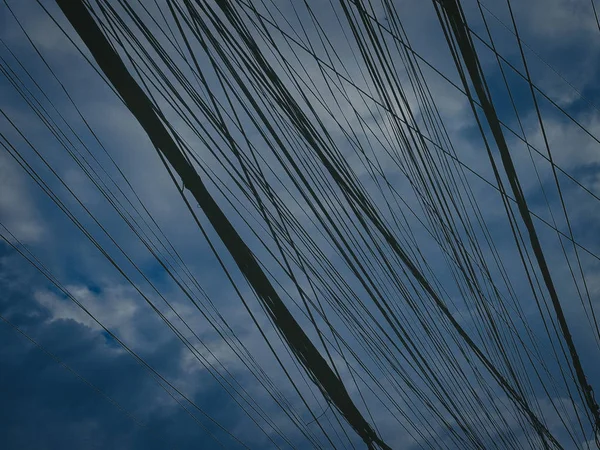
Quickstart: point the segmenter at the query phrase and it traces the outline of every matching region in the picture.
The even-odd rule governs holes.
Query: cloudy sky
[[[234,26],[213,2],[197,2],[196,35],[180,14],[186,2],[149,2],[89,2],[109,39],[193,161],[212,195],[254,253],[298,323],[339,374],[355,404],[391,448],[539,448],[540,441],[507,394],[458,336],[457,331],[371,225],[365,226],[318,156],[322,148],[362,191],[460,325],[504,375],[514,365],[523,396],[563,448],[595,448],[593,432],[556,327],[556,315],[527,239],[517,247],[485,144],[501,169],[500,157],[482,111],[470,103],[432,3],[413,0],[359,2],[281,1],[232,2],[256,47],[282,84],[270,92],[244,61],[254,61]],[[143,128],[98,71],[92,57],[53,1],[7,0],[0,4],[0,293],[0,447],[12,449],[97,448],[363,448],[360,438],[326,400],[289,352],[258,299],[197,204],[165,166]],[[600,393],[600,338],[592,315],[600,313],[600,229],[600,116],[597,87],[600,35],[591,0],[468,1],[462,4],[504,134],[588,382]],[[323,140],[313,147],[281,99],[283,90]],[[130,14],[134,12],[167,52],[163,60]],[[386,322],[376,300],[391,307],[399,323]],[[447,134],[436,135],[429,114],[435,110]],[[527,235],[515,205],[508,200],[518,230]],[[376,28],[380,48],[367,39],[367,23]],[[237,38],[228,42],[219,32],[218,21]],[[504,358],[490,324],[499,326]],[[537,115],[526,72],[536,87]],[[523,44],[517,44],[509,5]],[[229,141],[215,123],[228,126]],[[189,27],[184,41],[177,27]],[[252,177],[256,192],[243,184]],[[501,181],[512,199],[504,172]]]

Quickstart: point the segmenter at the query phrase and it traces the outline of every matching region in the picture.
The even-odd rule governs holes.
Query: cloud
[[[590,38],[600,32],[590,3],[568,0],[538,0],[529,2],[514,2],[518,7],[518,13],[522,14],[527,24],[527,29],[538,38],[550,39],[555,43],[571,44],[580,43],[582,39]]]
[[[0,222],[9,229],[14,231],[17,237],[24,242],[31,243],[40,241],[44,236],[44,228],[41,217],[37,214],[35,206],[28,194],[27,184],[25,183],[20,174],[20,169],[14,161],[3,151],[0,155]],[[2,229],[2,235],[8,236]]]
[[[106,326],[120,334],[125,333],[129,334],[129,342],[133,341],[137,344],[141,344],[139,337],[130,333],[136,333],[138,326],[137,321],[140,317],[139,306],[133,299],[140,296],[130,287],[115,285],[107,286],[99,292],[92,292],[87,286],[78,286],[66,286],[66,289]],[[98,332],[101,328],[81,309],[69,299],[61,297],[55,293],[47,290],[42,290],[34,293],[34,297],[39,304],[51,313],[51,321],[60,320],[73,320]]]
[[[18,45],[20,50],[29,49],[29,40],[24,39],[22,27],[36,47],[46,53],[50,53],[55,62],[59,60],[66,61],[68,57],[79,53],[69,41],[68,36],[79,44],[79,39],[72,33],[65,17],[61,14],[57,4],[50,2],[42,2],[43,7],[50,12],[52,18],[43,12],[42,8],[35,3],[25,3],[12,0],[8,2],[8,7],[3,5],[4,12],[3,19],[2,36],[8,41]],[[53,17],[66,33],[57,27]],[[15,17],[19,21],[21,26],[16,22]]]

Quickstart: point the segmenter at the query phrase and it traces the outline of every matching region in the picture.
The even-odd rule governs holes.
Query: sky
[[[0,316],[0,447],[14,449],[97,448],[133,449],[194,448],[294,448],[332,448],[317,424],[328,430],[340,446],[362,448],[360,438],[331,408],[288,351],[253,292],[191,196],[189,210],[142,127],[89,62],[90,55],[53,1],[7,0],[0,5],[0,136]],[[491,264],[500,257],[513,291],[499,281],[506,305],[489,301],[499,322],[504,305],[514,321],[530,326],[517,331],[540,358],[521,370],[535,382],[527,396],[564,448],[596,448],[590,429],[578,430],[575,410],[584,411],[582,401],[569,402],[571,384],[550,383],[568,369],[563,356],[553,356],[558,341],[548,339],[518,255],[484,143],[468,99],[456,88],[463,86],[431,3],[412,0],[370,3],[372,15],[392,26],[384,5],[390,2],[402,21],[402,39],[412,51],[404,54],[389,34],[381,33],[393,53],[398,85],[388,80],[379,88],[366,76],[368,67],[340,5],[353,9],[352,2],[289,1],[236,3],[249,27],[260,13],[287,33],[279,33],[267,22],[273,42],[252,27],[250,33],[289,93],[306,115],[330,134],[323,146],[338,151],[340,164],[354,175],[388,223],[396,223],[394,231],[450,305],[453,316],[496,361],[501,361],[479,326],[482,317],[472,298],[455,281],[460,274],[442,251],[443,219],[429,214],[410,169],[416,169],[393,134],[397,116],[412,117],[421,128],[426,122],[402,61],[415,54],[461,166],[474,203],[487,224],[493,246],[482,244],[480,257]],[[332,298],[363,306],[361,319],[372,325],[383,322],[382,315],[319,220],[328,214],[350,240],[359,226],[348,199],[344,200],[308,144],[284,128],[284,105],[271,103],[247,71],[231,70],[221,77],[197,42],[192,42],[204,79],[170,47],[172,57],[194,90],[185,93],[183,82],[168,74],[190,110],[181,115],[165,96],[168,88],[149,85],[160,80],[144,78],[160,111],[197,157],[210,192],[265,268],[292,313],[323,355],[325,349],[307,315],[296,285],[324,307],[329,324],[311,306],[323,335],[334,342],[331,323],[359,358],[367,365],[351,369],[332,343],[332,358],[352,398],[391,448],[459,448],[451,435],[459,426],[414,367],[408,367],[410,344],[390,350],[392,327],[386,323],[360,340]],[[482,41],[474,39],[489,87],[540,239],[590,385],[600,393],[599,339],[589,321],[590,308],[600,315],[599,207],[600,121],[596,81],[600,47],[600,29],[588,0],[516,1],[512,6],[543,119],[543,131],[536,115],[524,67],[505,0],[481,2],[488,28],[475,1],[462,2],[471,31],[488,43],[488,32],[505,63],[501,72],[496,57]],[[467,405],[476,398],[484,399],[493,416],[479,416],[464,406],[463,422],[475,428],[495,423],[483,443],[488,448],[507,448],[495,433],[512,432],[522,449],[532,443],[504,392],[485,373],[469,369],[456,334],[387,248],[378,254],[364,233],[353,242],[366,266],[416,342],[445,343],[473,388],[462,397],[460,381],[446,371],[451,355],[430,347],[424,359],[449,389],[447,396]],[[230,170],[242,167],[194,99],[216,112],[206,86],[223,106],[234,138],[248,159],[247,167],[260,170],[271,188],[270,197],[261,191],[266,210],[277,213],[272,198],[279,199],[298,226],[288,231],[320,278],[307,276],[290,256],[298,285],[280,264],[283,260],[254,203],[246,199]],[[303,170],[287,173],[282,152],[243,109],[244,101],[226,96],[222,81],[234,79],[235,72],[277,126]],[[154,34],[162,37],[159,24],[176,27],[165,1],[131,3]],[[402,381],[379,367],[364,344],[370,336],[380,358],[392,353],[405,363]],[[315,211],[294,184],[304,173],[314,175],[322,208]],[[432,406],[398,390],[410,384],[436,401]],[[38,175],[56,201],[17,163],[16,154]],[[549,157],[555,162],[569,223],[565,218]],[[545,394],[532,373],[537,368],[553,391]],[[407,287],[404,292],[381,264],[384,259]],[[547,225],[552,224],[579,244],[577,261],[572,244]],[[123,57],[134,41],[130,36],[118,50]],[[450,160],[430,146],[434,162]],[[381,106],[383,99],[392,99],[393,115]],[[512,358],[526,353],[512,341]],[[504,82],[510,85],[517,117]],[[23,255],[47,271],[44,276]],[[389,190],[379,189],[383,180],[392,184]],[[401,102],[399,85],[409,93]],[[336,75],[327,60],[342,68]],[[210,152],[220,145],[226,156]],[[492,268],[493,279],[500,280],[500,271]],[[436,327],[432,336],[421,324]],[[368,379],[366,366],[380,384]],[[125,64],[141,80],[129,59]],[[392,405],[407,413],[399,418]],[[122,12],[119,2],[106,2]]]

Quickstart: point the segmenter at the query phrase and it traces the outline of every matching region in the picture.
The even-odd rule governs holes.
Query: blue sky
[[[287,448],[276,428],[298,448],[314,448],[243,363],[256,363],[290,405],[290,409],[325,448],[330,448],[241,302],[243,297],[315,415],[324,413],[324,428],[338,431],[340,442],[360,447],[360,440],[346,424],[340,429],[322,397],[295,364],[242,276],[198,208],[196,213],[239,290],[235,291],[141,127],[35,0],[8,1],[0,6],[0,92],[0,133],[44,181],[123,272],[118,271],[12,158],[7,150],[0,148],[0,233],[19,249],[29,249],[73,297],[180,392],[165,388],[68,297],[33,268],[10,244],[0,241],[0,314],[102,392],[96,391],[5,322],[0,322],[0,393],[2,397],[0,445],[4,448],[220,448],[242,448],[229,433],[252,448]],[[382,142],[395,121],[364,92],[378,98],[373,85],[361,77],[365,64],[355,58],[357,47],[348,27],[336,21],[340,8],[308,1],[351,78],[362,90],[338,79],[310,55],[273,30],[278,54],[254,31],[253,36],[293,97],[301,103],[304,94],[317,106],[311,113],[322,120],[348,168],[354,172],[389,222],[399,207],[413,233],[411,239],[396,229],[408,247],[419,250],[437,281],[457,320],[484,346],[477,334],[475,307],[454,282],[452,267],[429,232],[439,232],[402,170]],[[600,32],[587,1],[537,0],[513,5],[533,82],[589,131],[589,135],[538,95],[554,162],[593,194],[558,174],[576,242],[593,253],[600,254],[597,237],[600,214],[594,195],[600,196],[600,153],[596,79],[600,45]],[[370,382],[353,383],[351,373],[337,352],[333,357],[350,394],[366,415],[367,408],[383,437],[394,448],[427,448],[431,441],[417,439],[404,419],[397,420],[375,394],[387,389],[409,417],[420,417],[434,427],[446,448],[457,448],[448,434],[413,395],[402,396],[352,335],[348,324],[326,300],[352,292],[380,319],[374,305],[301,197],[250,119],[234,101],[245,130],[276,197],[280,199],[323,254],[306,258],[322,273],[330,263],[347,285],[337,293],[322,291],[313,296],[323,302],[329,319],[381,382],[381,388]],[[214,176],[205,175],[213,195],[271,274],[291,311],[320,350],[318,338],[301,305],[301,296],[269,250],[276,248],[255,209],[245,201],[222,165],[191,128],[160,96],[161,89],[151,88],[163,113],[204,163],[234,194],[223,194]],[[534,337],[525,340],[538,345],[549,374],[558,377],[563,363],[555,361],[523,272],[498,192],[469,172],[465,175],[514,287],[517,305],[524,311]],[[585,286],[581,278],[574,284],[555,232],[537,220],[535,223],[590,384],[600,393],[599,347],[576,293]],[[422,69],[459,160],[492,183],[494,177],[467,99],[424,64]],[[568,233],[549,163],[505,129],[507,138],[531,211]],[[459,86],[460,81],[431,4],[408,0],[394,2],[413,50]],[[565,427],[537,383],[530,399],[565,448],[595,448],[589,431],[570,440],[564,428],[576,429],[573,407],[562,384],[550,396],[560,408]],[[290,1],[264,7],[284,29],[310,44],[325,61],[329,52],[304,5]],[[76,163],[77,158],[90,164],[135,220],[136,228],[163,262],[185,262],[185,270],[178,271],[185,293]],[[497,0],[484,3],[502,22],[486,15],[498,52],[519,70],[524,70],[516,40],[503,24],[511,24],[505,1]],[[505,68],[528,141],[545,156],[544,143],[526,83],[509,68]],[[501,121],[516,131],[520,130],[493,53],[476,44]],[[397,207],[386,207],[376,181],[348,139],[350,132],[377,160],[397,193]],[[514,431],[524,448],[527,442],[505,394],[494,384],[487,393],[473,379],[473,393],[503,410],[499,426]],[[26,86],[64,133],[62,146],[5,76],[7,66],[18,72]],[[382,273],[381,284],[416,339],[431,339],[418,324],[400,290]],[[579,249],[591,303],[599,315],[600,261]],[[334,186],[322,184],[329,189],[319,194],[331,214],[339,214],[339,223],[352,229],[356,221]],[[412,288],[419,313],[433,313],[426,323],[441,324],[435,338],[458,350],[438,311]],[[473,31],[487,37],[475,1],[463,2]],[[421,127],[424,122],[415,97],[409,93],[406,105],[394,104],[395,113],[410,112]],[[184,345],[149,306],[153,304],[193,345],[192,350]],[[41,2],[83,49],[52,1]],[[221,102],[226,100],[213,70],[206,69],[207,81]],[[172,57],[203,96],[201,85],[173,50]],[[431,351],[429,361],[442,378],[445,356]],[[201,312],[209,313],[216,324],[231,326],[224,341]],[[13,12],[56,76],[55,80],[13,17]],[[254,359],[240,360],[233,349],[241,340]],[[315,157],[301,141],[296,149],[312,165]],[[407,74],[395,52],[401,86],[408,86]],[[488,421],[467,411],[465,420],[476,427]],[[407,369],[407,377],[433,396],[416,373]],[[381,2],[373,2],[373,13],[382,21],[386,15]],[[211,127],[199,109],[192,105],[198,124]],[[569,262],[576,267],[572,246],[563,239]],[[310,293],[310,281],[298,272],[300,285]],[[327,274],[318,287],[332,286],[333,275]],[[170,242],[166,248],[155,238],[162,232]],[[493,261],[490,248],[483,246],[483,259]],[[327,337],[333,338],[322,319],[317,321]],[[249,152],[241,133],[235,139]],[[42,156],[63,181],[57,178],[38,155]],[[286,72],[289,66],[300,72],[296,77]],[[203,412],[186,402],[180,394],[193,401]],[[379,260],[375,255],[366,259],[375,266]],[[311,91],[325,96],[322,105]],[[27,79],[20,62],[35,80]],[[354,364],[357,376],[367,373]],[[409,361],[405,348],[397,354]],[[214,128],[210,135],[223,144]],[[124,414],[106,396],[129,412]],[[523,372],[533,377],[531,366]]]

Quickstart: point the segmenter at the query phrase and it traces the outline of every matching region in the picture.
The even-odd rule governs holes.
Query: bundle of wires
[[[419,448],[559,448],[588,445],[599,436],[600,414],[587,371],[594,360],[582,355],[556,279],[542,233],[550,233],[561,244],[560,264],[566,264],[586,322],[576,325],[593,335],[594,352],[600,351],[600,329],[582,257],[598,259],[598,255],[577,239],[568,213],[565,181],[596,201],[593,191],[554,161],[539,102],[544,99],[598,143],[597,138],[534,83],[511,5],[507,3],[523,69],[518,68],[497,52],[488,21],[499,19],[479,1],[476,6],[488,37],[474,32],[458,0],[433,0],[437,29],[455,66],[450,76],[414,49],[405,28],[407,17],[394,1],[330,0],[325,8],[318,2],[290,2],[285,12],[279,1],[184,0],[147,1],[56,0],[63,17],[37,2],[142,128],[164,168],[224,278],[284,377],[273,377],[271,368],[245,344],[192,268],[155,219],[111,154],[128,150],[107,147],[33,40],[29,40],[46,71],[59,85],[77,119],[55,103],[10,46],[2,42],[0,73],[64,153],[72,160],[167,277],[243,367],[243,374],[229,369],[186,316],[111,232],[105,218],[95,213],[61,175],[57,164],[8,113],[3,111],[2,147],[138,294],[273,447],[393,448],[397,426]],[[4,225],[1,235],[133,357],[217,443],[225,447],[254,448],[214,418],[207,409],[162,375],[89,311]],[[485,169],[474,168],[449,130],[430,81],[432,75],[467,101],[478,133],[476,155]],[[531,208],[507,137],[526,146],[551,218]],[[482,45],[494,56],[519,129],[500,119],[477,45]],[[515,75],[526,81],[545,146],[539,149],[527,138],[509,79]],[[503,217],[493,219],[475,185],[492,191]],[[243,380],[247,376],[285,418],[280,421]],[[553,181],[549,189],[538,176],[539,159],[549,166]],[[556,190],[562,227],[552,207],[548,189]],[[85,136],[72,123],[84,124]]]

